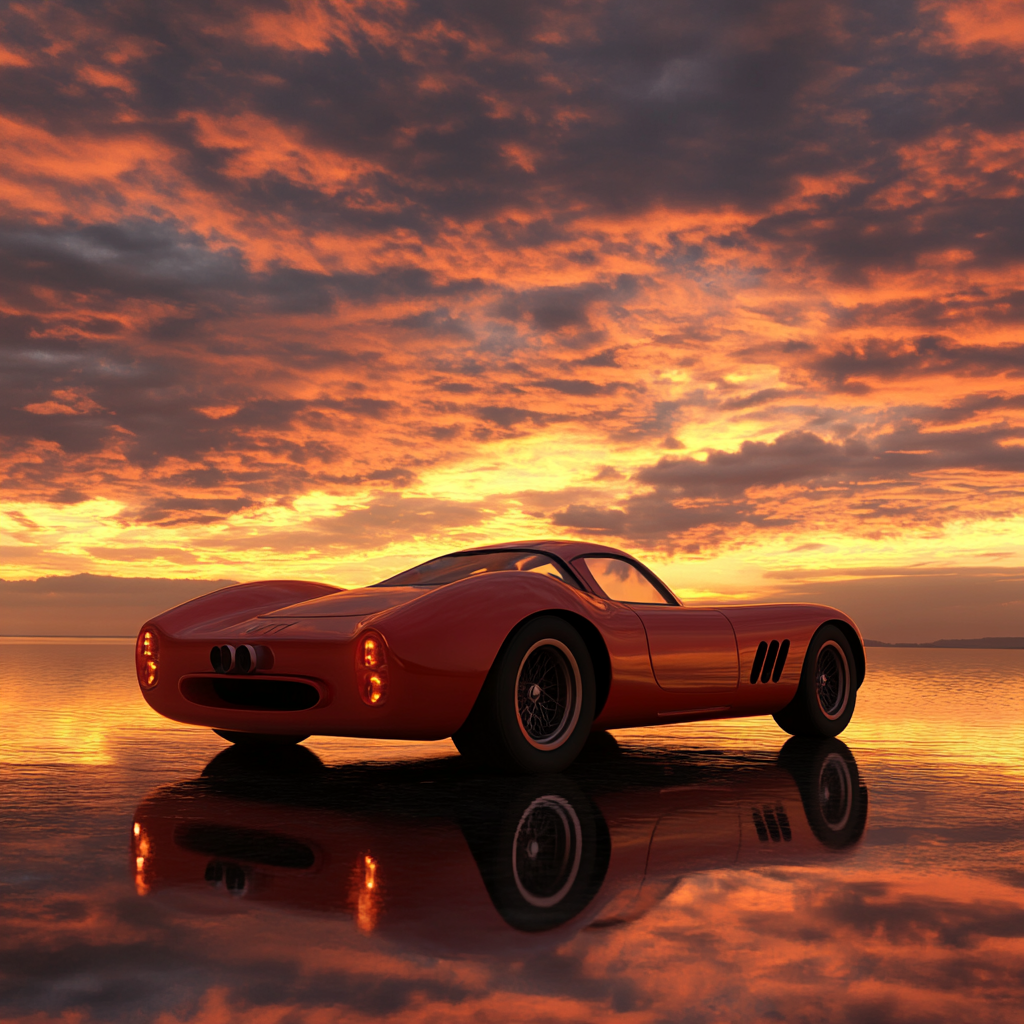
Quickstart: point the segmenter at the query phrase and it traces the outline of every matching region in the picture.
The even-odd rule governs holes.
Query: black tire
[[[525,623],[509,638],[496,660],[466,722],[452,738],[460,752],[467,758],[506,771],[531,774],[561,772],[575,760],[586,742],[594,716],[596,690],[594,672],[588,649],[579,634],[563,619],[553,616],[540,616]]]
[[[299,735],[256,734],[226,730],[214,729],[215,734],[236,745],[254,749],[263,748],[277,748],[291,746],[299,743],[308,738],[308,734]]]
[[[536,778],[517,790],[507,804],[491,789],[482,806],[464,806],[460,823],[495,908],[510,926],[524,932],[539,932],[556,928],[575,918],[592,902],[602,885],[609,864],[611,845],[607,826],[599,810],[569,779],[558,777]]]
[[[801,678],[797,692],[790,704],[773,716],[778,725],[792,735],[805,738],[831,738],[841,733],[850,722],[855,708],[857,688],[854,657],[846,636],[839,628],[831,625],[824,625],[814,635],[805,656]]]
[[[838,739],[811,740],[794,737],[787,742],[780,752],[779,763],[793,775],[799,789],[809,825],[816,836],[824,845],[836,849],[847,847],[855,843],[862,837],[866,823],[868,807],[868,790],[861,782],[856,761],[848,747]]]

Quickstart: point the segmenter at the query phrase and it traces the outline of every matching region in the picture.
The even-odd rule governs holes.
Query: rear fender
[[[541,615],[558,615],[578,629],[591,654],[597,679],[599,707],[604,705],[610,689],[611,660],[600,631],[589,616],[600,616],[607,603],[550,578],[518,572],[492,573],[450,584],[412,603],[386,611],[366,622],[382,632],[387,642],[389,655],[397,658],[403,671],[424,680],[443,678],[453,716],[453,733],[462,724],[473,706],[493,665],[498,661],[511,638],[524,623]]]

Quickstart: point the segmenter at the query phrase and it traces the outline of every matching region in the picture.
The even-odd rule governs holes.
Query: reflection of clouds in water
[[[483,952],[458,960],[417,955],[339,915],[297,913],[251,901],[225,900],[216,914],[172,896],[135,898],[136,851],[129,849],[132,810],[153,787],[195,777],[222,743],[203,730],[161,726],[137,695],[129,645],[97,650],[123,658],[121,669],[103,659],[77,677],[71,667],[89,664],[85,645],[49,645],[44,658],[22,663],[25,685],[0,687],[5,733],[15,730],[29,766],[10,764],[3,778],[5,813],[17,826],[5,829],[2,955],[7,1019],[16,1021],[73,1010],[84,1022],[165,1015],[169,1021],[209,1022],[256,1017],[424,1020],[629,1019],[641,1024],[678,1019],[680,1006],[753,1021],[774,1012],[785,1019],[877,1016],[881,1004],[889,1021],[1011,1020],[1022,997],[1018,830],[1021,732],[1024,728],[1019,653],[959,651],[869,651],[869,670],[852,726],[844,733],[872,795],[866,836],[855,848],[809,865],[738,870],[722,866],[686,876],[669,892],[659,890],[640,916],[613,926],[583,930],[554,950],[523,958],[521,970]],[[707,764],[737,779],[773,762],[785,738],[770,721],[748,720],[619,732],[625,756],[686,773]],[[105,737],[107,765],[61,768],[62,750],[40,769],[50,737],[44,704],[63,722],[92,715],[89,728]],[[309,742],[329,765],[448,754],[451,744],[402,744],[324,739]],[[382,859],[368,877],[365,857],[380,858],[372,847],[344,865],[360,887],[336,895],[357,901],[369,880],[387,890],[390,865]],[[776,802],[758,797],[742,805],[743,815]],[[799,803],[783,800],[794,834]],[[289,789],[301,799],[300,774]]]

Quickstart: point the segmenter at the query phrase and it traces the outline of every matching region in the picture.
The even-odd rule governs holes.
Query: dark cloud
[[[537,386],[556,391],[563,394],[575,396],[592,396],[610,389],[594,383],[578,379],[553,379],[549,378],[537,381]]]
[[[746,396],[729,399],[721,403],[721,408],[728,410],[738,410],[760,406],[773,400],[787,396],[791,393],[778,388],[763,389]]]
[[[900,174],[894,148],[965,121],[996,134],[1019,128],[1024,92],[1019,53],[999,45],[968,53],[941,44],[936,21],[909,0],[878,6],[762,3],[609,4],[592,10],[582,25],[567,5],[522,4],[520,17],[496,21],[482,4],[446,0],[398,9],[361,8],[347,42],[325,36],[315,48],[287,49],[245,37],[235,5],[141,9],[127,2],[88,8],[93,34],[48,61],[40,33],[55,30],[13,12],[7,16],[7,31],[36,57],[30,68],[5,68],[5,105],[15,116],[59,131],[81,126],[119,132],[117,115],[127,102],[147,127],[177,151],[195,182],[253,209],[272,208],[290,218],[348,234],[403,226],[432,238],[442,217],[492,218],[487,229],[498,244],[536,247],[572,232],[561,209],[570,198],[579,208],[620,213],[661,205],[680,207],[727,203],[760,210],[789,195],[798,177],[857,170],[867,183],[819,201],[806,211],[765,218],[761,235],[811,245],[823,259],[849,268],[902,265],[957,238],[970,238],[978,262],[999,263],[1020,258],[1015,197],[970,198],[954,190],[948,200],[904,213],[873,201]],[[243,178],[229,174],[231,149],[204,137],[191,116],[196,110],[228,115],[244,109],[292,127],[308,144],[366,162],[364,176],[327,196],[312,184],[268,171]],[[135,86],[133,98],[74,78],[80,64],[101,60],[105,36],[135,35],[152,42],[149,52],[119,69]],[[538,305],[534,315],[549,325],[566,323],[573,310],[556,303]],[[523,223],[499,216],[513,201],[538,212]],[[248,4],[246,15],[277,10],[274,4]],[[422,89],[423,77],[435,76],[441,88]],[[382,201],[367,204],[367,188]]]
[[[1024,473],[1024,463],[1017,448],[999,443],[1020,436],[1020,431],[1001,429],[923,433],[917,428],[909,425],[878,436],[870,442],[851,438],[843,443],[829,442],[810,432],[794,432],[782,435],[772,442],[745,441],[737,452],[709,451],[706,460],[667,457],[635,474],[638,481],[663,492],[696,497],[731,498],[755,487],[769,487],[799,482],[841,482],[849,484],[905,478],[912,474],[945,469],[968,469],[998,472]]]
[[[169,220],[131,218],[121,222],[67,227],[13,227],[0,231],[0,269],[7,293],[32,308],[32,292],[41,286],[67,293],[86,294],[113,307],[116,300],[151,299],[209,308],[206,313],[237,311],[239,300],[258,301],[271,312],[328,312],[339,298],[356,303],[373,303],[385,298],[443,296],[478,290],[482,283],[478,278],[438,283],[426,269],[413,267],[385,267],[376,273],[316,273],[276,263],[264,271],[253,271],[237,247],[213,248],[207,240]]]
[[[583,532],[626,538],[646,545],[691,548],[717,544],[739,528],[774,529],[799,525],[814,528],[818,512],[800,511],[790,503],[795,499],[823,500],[840,494],[845,505],[866,521],[874,519],[933,520],[969,515],[972,510],[962,507],[956,482],[947,490],[939,473],[957,470],[992,473],[990,483],[974,479],[976,494],[986,488],[1010,501],[1024,468],[1018,444],[1022,431],[1003,428],[924,432],[911,424],[869,438],[832,442],[810,432],[790,432],[770,442],[744,442],[736,453],[712,449],[705,458],[667,456],[635,473],[631,492],[620,502],[595,504],[581,498],[578,490],[567,493],[551,518],[555,524]],[[786,498],[776,508],[772,489],[789,487]],[[548,505],[558,498],[548,495]]]
[[[831,319],[836,328],[876,327],[884,325],[911,325],[924,329],[947,329],[952,325],[965,325],[978,320],[994,323],[1018,323],[1024,320],[1024,291],[1017,289],[1002,291],[976,287],[958,294],[925,297],[915,296],[874,303],[867,302],[832,311]]]
[[[993,345],[961,344],[948,337],[927,334],[905,343],[874,339],[857,348],[848,345],[839,351],[819,356],[814,361],[815,368],[838,388],[848,385],[853,377],[862,376],[887,379],[905,375],[954,374],[961,376],[988,376],[1005,373],[1012,377],[1024,376],[1024,345],[1016,344]]]
[[[507,429],[513,428],[527,422],[538,425],[566,418],[558,415],[551,415],[511,406],[488,406],[479,408],[475,411],[481,419]]]
[[[593,367],[616,367],[619,365],[617,361],[617,352],[613,349],[606,349],[593,355],[575,361],[575,365]]]

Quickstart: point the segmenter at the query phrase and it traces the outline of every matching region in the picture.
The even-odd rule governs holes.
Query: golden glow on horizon
[[[290,507],[270,506],[197,529],[193,526],[150,526],[119,523],[117,504],[97,500],[73,506],[14,505],[18,517],[5,520],[13,533],[0,538],[7,553],[6,579],[25,579],[85,571],[109,575],[181,578],[230,578],[244,582],[264,578],[322,579],[344,587],[363,586],[445,551],[499,540],[581,536],[579,531],[549,526],[543,515],[543,491],[533,493],[534,510],[496,490],[502,473],[500,465],[475,460],[462,478],[455,469],[435,480],[444,488],[405,491],[402,501],[463,501],[474,497],[490,514],[485,529],[469,524],[453,529],[435,528],[429,506],[410,522],[407,539],[377,545],[363,536],[348,542],[343,529],[324,537],[322,525],[369,507],[371,499],[341,501],[325,493],[308,493]],[[833,568],[839,577],[861,566],[882,567],[1020,564],[1024,559],[1024,514],[995,519],[954,521],[943,526],[882,530],[868,539],[844,531],[838,523],[814,531],[782,532],[769,536],[743,535],[707,554],[685,553],[670,557],[635,542],[619,542],[645,559],[685,601],[763,594],[765,571],[798,570],[811,565]],[[587,481],[571,481],[585,498]],[[615,544],[615,538],[597,537],[596,542]],[[549,473],[558,460],[554,456],[545,465]],[[322,538],[301,543],[319,532]],[[533,479],[543,480],[543,469]]]

